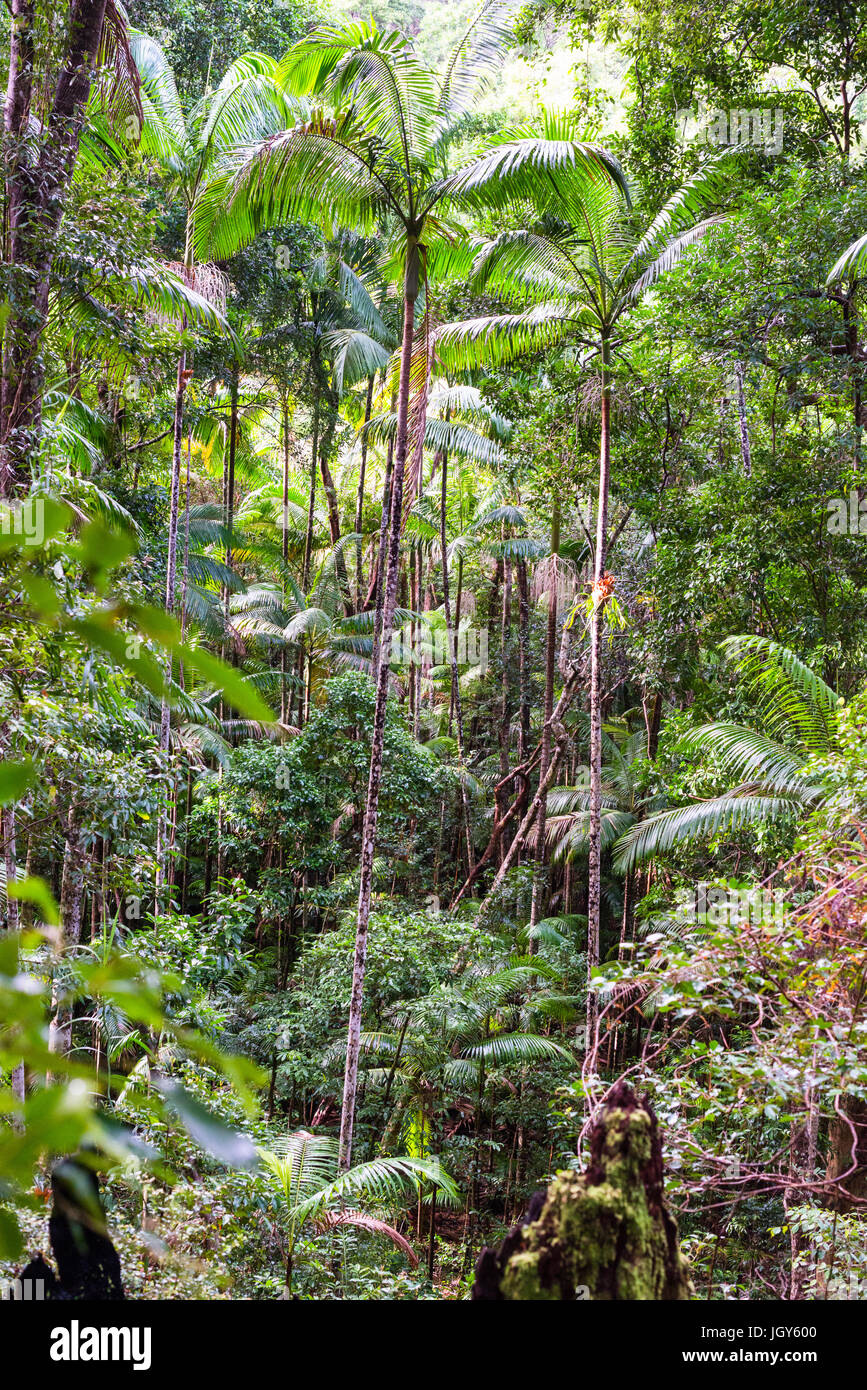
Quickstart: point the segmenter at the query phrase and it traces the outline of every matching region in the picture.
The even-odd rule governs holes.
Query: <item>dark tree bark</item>
[[[120,1260],[107,1231],[97,1177],[88,1165],[75,1159],[64,1159],[52,1171],[53,1208],[48,1224],[51,1249],[56,1262],[57,1272],[38,1254],[17,1276],[26,1291],[28,1282],[42,1283],[41,1295],[44,1300],[73,1301],[115,1301],[124,1299]]]
[[[35,0],[12,0],[12,35],[4,128],[8,216],[7,262],[11,268],[8,300],[11,312],[6,326],[0,407],[0,496],[11,497],[29,481],[31,460],[41,441],[41,400],[44,370],[41,347],[48,316],[49,293],[57,239],[77,158],[81,132],[108,0],[73,0],[62,66],[36,155],[27,131],[33,104]]]

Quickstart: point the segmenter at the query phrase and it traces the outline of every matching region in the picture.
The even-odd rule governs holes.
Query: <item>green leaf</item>
[[[30,876],[22,880],[10,882],[7,887],[8,897],[29,902],[35,905],[39,911],[42,921],[50,925],[60,925],[59,909],[47,883],[41,877]]]
[[[83,567],[90,575],[99,591],[103,591],[110,572],[117,568],[136,550],[136,542],[134,537],[128,533],[108,528],[97,522],[92,522],[83,529],[80,540],[80,553]]]
[[[179,657],[205,680],[221,690],[226,699],[239,713],[247,718],[266,723],[276,722],[276,716],[255,690],[237,670],[202,648],[189,646],[184,644],[177,647]]]
[[[39,496],[26,499],[17,505],[0,504],[0,554],[21,549],[36,550],[44,548],[45,544],[66,529],[71,519],[71,512],[67,507],[48,497]]]
[[[15,1260],[19,1258],[23,1250],[23,1241],[17,1218],[14,1213],[7,1208],[0,1207],[0,1259],[9,1260]]]
[[[253,1169],[258,1166],[259,1161],[256,1149],[248,1138],[234,1130],[223,1121],[214,1115],[177,1083],[166,1079],[156,1081],[168,1104],[175,1112],[190,1136],[199,1146],[229,1168]]]
[[[135,654],[138,645],[134,636],[130,636],[114,625],[118,613],[106,610],[84,618],[67,620],[66,627],[89,645],[104,651],[120,666],[132,672],[145,688],[157,697],[161,697],[166,689],[165,675],[149,652]]]
[[[0,764],[0,805],[11,805],[18,801],[35,779],[35,770],[31,761],[27,759],[20,761],[5,761]]]
[[[227,701],[244,717],[265,723],[276,722],[275,715],[255,690],[236,669],[202,648],[182,643],[180,626],[171,616],[160,610],[144,605],[129,605],[129,615],[149,637],[175,653],[189,667],[223,693]]]

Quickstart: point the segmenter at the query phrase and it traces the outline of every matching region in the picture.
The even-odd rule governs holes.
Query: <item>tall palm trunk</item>
[[[76,817],[76,806],[69,808],[61,884],[60,906],[61,928],[61,953],[80,944],[84,895],[84,849],[79,826]],[[73,1017],[71,1007],[64,998],[59,968],[55,970],[52,985],[52,1002],[53,1016],[49,1026],[49,1050],[65,1055],[71,1050]]]
[[[463,555],[459,553],[454,623],[454,630],[457,635],[460,627],[464,569],[464,560]],[[455,714],[455,689],[452,685],[450,700],[448,727],[448,733],[450,738]]]
[[[408,711],[410,728],[415,739],[419,737],[419,688],[417,680],[417,639],[420,634],[416,619],[416,615],[419,609],[419,561],[416,544],[411,544],[409,550],[409,607],[411,611],[408,674]]]
[[[308,507],[302,576],[302,588],[306,594],[309,587],[313,539],[315,503],[319,446],[320,410],[320,386],[317,374],[314,386],[314,402]]]
[[[452,628],[447,541],[447,493],[448,453],[444,450],[441,465],[441,498],[440,537],[447,648],[451,671],[451,700],[456,718],[458,757],[461,780],[461,795],[467,857],[468,875],[473,872],[474,859],[468,800],[464,772],[464,740],[463,719],[458,670],[456,643],[457,632]]]
[[[173,446],[168,533],[165,602],[166,613],[173,614],[175,609],[180,483],[183,442],[183,416],[184,396],[187,378],[186,365],[186,354],[182,351],[178,360],[173,428]],[[160,748],[168,752],[170,714],[168,701],[164,698],[162,703]],[[171,657],[168,657],[166,670],[167,680],[171,675]]]
[[[226,538],[226,566],[231,569],[233,562],[233,537],[235,506],[236,460],[239,417],[239,364],[235,362],[232,370],[231,385],[228,463],[226,477],[225,518]],[[226,630],[228,637],[230,591],[227,584],[224,589],[224,615]]]
[[[558,573],[557,568],[560,546],[560,500],[555,498],[552,516],[551,541],[551,571],[549,587],[546,644],[545,697],[539,772],[541,794],[537,821],[530,921],[531,929],[540,921],[545,859],[545,844],[547,821],[547,777],[551,753],[551,716],[553,708],[554,677],[558,607]],[[532,938],[529,950],[534,951]]]
[[[364,979],[373,874],[373,864],[383,758],[384,732],[390,668],[390,642],[397,592],[404,478],[407,455],[411,364],[420,257],[416,237],[410,234],[407,245],[407,261],[395,456],[389,523],[387,569],[383,588],[384,594],[369,782],[362,836],[359,899],[350,1006],[339,1151],[339,1167],[345,1171],[350,1165],[357,1089]]]
[[[394,440],[390,439],[387,446],[385,475],[383,489],[383,499],[378,550],[374,580],[375,584],[375,615],[374,640],[372,658],[372,672],[375,681],[379,666],[379,657],[383,627],[382,622],[385,586],[384,581],[392,501],[395,451]],[[396,396],[392,398],[392,410],[396,410],[397,403]]]
[[[16,934],[20,926],[19,903],[9,890],[17,876],[16,856],[17,852],[16,837],[16,818],[14,805],[9,805],[2,812],[3,850],[6,886],[7,886],[7,927],[10,934]],[[22,1104],[25,1099],[25,1076],[24,1063],[20,1062],[13,1066],[11,1074],[11,1086],[14,1097]]]
[[[345,559],[340,543],[341,535],[339,501],[336,487],[328,461],[333,445],[338,417],[338,401],[336,396],[326,390],[324,394],[327,407],[326,425],[321,431],[319,446],[319,465],[328,511],[330,536],[335,558],[335,569],[345,614],[348,618],[352,613],[352,601]]]
[[[517,762],[522,764],[527,756],[530,745],[530,727],[531,707],[529,681],[530,669],[530,646],[529,593],[527,566],[525,558],[519,558],[516,565],[517,581],[519,600],[519,692],[520,712],[518,749]]]
[[[178,360],[173,428],[173,445],[167,555],[165,602],[166,611],[171,615],[175,609],[179,504],[183,438],[183,419],[184,397],[188,375],[186,367],[186,353],[182,350]],[[159,913],[160,892],[166,877],[167,845],[166,809],[162,807],[158,815],[156,841],[156,877],[154,910]],[[166,693],[161,702],[160,750],[168,756],[170,747],[170,706]],[[172,656],[169,650],[165,667],[166,684],[170,683],[172,672]]]
[[[508,774],[509,766],[511,696],[510,681],[512,600],[512,563],[510,557],[505,557],[504,562],[501,621],[501,647],[502,661],[501,684],[500,751],[500,772],[502,778]]]
[[[744,476],[749,478],[752,472],[751,463],[751,449],[745,395],[745,369],[743,361],[738,359],[735,364],[735,374],[737,390],[738,406],[739,434],[740,447]]]
[[[289,439],[289,407],[288,396],[282,402],[283,448],[281,532],[281,553],[284,569],[284,573],[281,579],[281,587],[284,606],[286,596],[285,585],[285,571],[288,566]],[[281,650],[280,664],[281,672],[281,722],[287,724],[290,716],[291,702],[287,697],[287,648],[284,640]]]
[[[605,603],[604,590],[610,475],[610,379],[609,374],[610,352],[607,334],[603,333],[601,343],[601,407],[600,460],[593,593],[590,633],[590,786],[588,916],[588,982],[599,963],[600,955],[602,769],[601,661],[601,638]],[[592,994],[588,993],[587,1021],[589,1027],[595,1014]]]
[[[187,598],[189,579],[190,532],[191,482],[191,464],[192,430],[188,429],[187,436],[185,479],[184,542],[180,598],[179,603],[182,640],[186,638],[187,608]]]
[[[358,487],[357,493],[355,517],[355,532],[358,539],[356,543],[356,590],[355,601],[356,611],[360,612],[362,608],[363,568],[363,551],[360,538],[362,533],[363,521],[364,493],[368,444],[366,428],[362,430]],[[365,404],[364,424],[365,428],[371,419],[374,378],[371,374],[368,380]]]

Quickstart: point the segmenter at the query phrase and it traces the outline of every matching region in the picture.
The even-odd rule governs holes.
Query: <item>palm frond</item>
[[[735,660],[751,691],[760,698],[764,726],[779,737],[795,731],[805,749],[816,753],[828,751],[837,733],[838,696],[815,672],[786,647],[769,639],[753,635],[729,637],[721,646],[725,654]]]
[[[564,315],[562,304],[552,303],[539,304],[519,314],[490,315],[445,325],[437,330],[436,350],[439,360],[451,370],[468,370],[487,365],[504,365],[523,355],[537,353],[569,340],[572,335],[572,325]]]
[[[770,796],[737,792],[654,814],[631,827],[615,845],[614,864],[619,871],[626,871],[653,856],[662,855],[697,839],[709,839],[762,823],[774,823],[804,813],[804,800],[796,797]]]
[[[835,263],[827,277],[826,284],[830,286],[835,284],[842,280],[854,280],[867,274],[867,233],[854,242],[846,249]]]
[[[384,1236],[406,1255],[412,1267],[417,1268],[419,1261],[417,1255],[405,1237],[387,1222],[360,1211],[348,1208],[337,1211],[324,1211],[314,1221],[315,1228],[321,1232],[348,1226]]]
[[[499,1066],[530,1060],[556,1060],[574,1062],[573,1054],[566,1048],[549,1038],[534,1034],[503,1033],[467,1048],[464,1052],[465,1057],[472,1059],[484,1059]]]

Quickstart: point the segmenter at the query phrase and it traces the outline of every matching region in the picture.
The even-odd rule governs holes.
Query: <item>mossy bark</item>
[[[647,1103],[639,1101],[627,1083],[618,1082],[592,1129],[589,1165],[584,1173],[562,1172],[532,1200],[525,1222],[511,1231],[498,1251],[484,1249],[477,1265],[473,1299],[540,1300],[689,1300],[693,1295],[688,1266],[679,1249],[677,1223],[664,1203],[662,1153],[656,1118]]]

